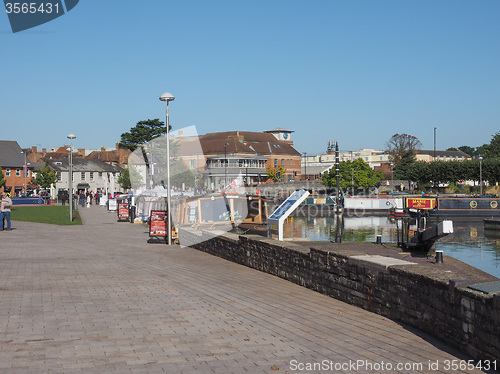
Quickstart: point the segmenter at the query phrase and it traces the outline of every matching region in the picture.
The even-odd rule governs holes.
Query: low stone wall
[[[427,271],[425,264],[386,266],[354,257],[335,249],[334,245],[315,248],[315,244],[303,245],[290,242],[282,242],[257,236],[246,236],[214,231],[198,231],[181,228],[180,236],[182,245],[186,245],[237,263],[269,273],[351,304],[418,328],[439,338],[453,345],[477,359],[499,360],[500,354],[500,294],[486,294],[467,288],[467,284],[478,283],[478,279],[474,281],[461,278],[459,273],[451,271],[434,273]]]

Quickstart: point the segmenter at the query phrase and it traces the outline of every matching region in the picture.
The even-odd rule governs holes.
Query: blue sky
[[[341,150],[368,148],[382,149],[394,133],[408,133],[420,139],[424,149],[433,149],[433,129],[437,125],[437,149],[464,145],[479,146],[490,141],[492,135],[500,130],[500,0],[469,1],[331,0],[178,1],[160,0],[80,0],[79,4],[67,14],[41,26],[13,34],[4,9],[0,13],[0,140],[18,140],[21,146],[55,147],[64,144],[69,133],[77,135],[74,145],[79,148],[112,147],[136,122],[149,118],[165,118],[165,106],[158,98],[166,90],[177,97],[170,105],[170,120],[174,129],[195,125],[200,133],[237,130],[262,131],[277,127],[294,130],[293,138],[296,150],[310,154],[325,152],[328,139],[338,139]]]

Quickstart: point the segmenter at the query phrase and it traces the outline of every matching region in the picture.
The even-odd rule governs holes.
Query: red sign
[[[436,200],[433,198],[407,198],[407,206],[408,208],[421,209],[435,209],[436,207]]]
[[[127,202],[120,202],[118,205],[118,218],[129,218],[129,203]]]
[[[166,236],[166,211],[151,211],[150,222],[150,230],[149,235],[152,236]]]

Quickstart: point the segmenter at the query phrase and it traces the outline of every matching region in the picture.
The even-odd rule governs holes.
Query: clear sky
[[[57,147],[67,142],[66,134],[76,134],[75,146],[79,148],[111,147],[141,119],[165,118],[165,104],[157,99],[166,90],[177,97],[169,106],[171,123],[174,129],[195,125],[200,133],[237,130],[260,131],[281,127],[295,131],[292,138],[298,151],[313,154],[325,152],[328,139],[338,139],[341,150],[366,148],[385,149],[386,143],[394,133],[408,133],[420,139],[424,149],[433,149],[433,128],[437,127],[437,149],[467,145],[475,147],[487,143],[500,128],[500,1],[410,0],[307,0],[200,1],[190,0],[80,0],[79,4],[67,14],[41,26],[13,34],[4,7],[0,12],[0,140],[17,140],[21,146]]]

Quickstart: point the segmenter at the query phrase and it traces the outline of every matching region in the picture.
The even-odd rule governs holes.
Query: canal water
[[[442,250],[445,256],[451,256],[495,276],[500,278],[500,231],[484,230],[483,220],[479,218],[466,220],[455,218],[450,218],[453,222],[454,232],[436,242],[436,250]],[[397,243],[397,232],[396,221],[387,216],[370,216],[354,217],[344,216],[338,227],[343,241],[375,242],[378,235],[382,236],[382,242]],[[336,219],[334,215],[327,217],[291,217],[284,223],[284,238],[308,238],[312,241],[334,241],[337,230]],[[409,229],[416,230],[416,224],[412,224]],[[434,224],[439,221],[430,221],[428,225]]]

